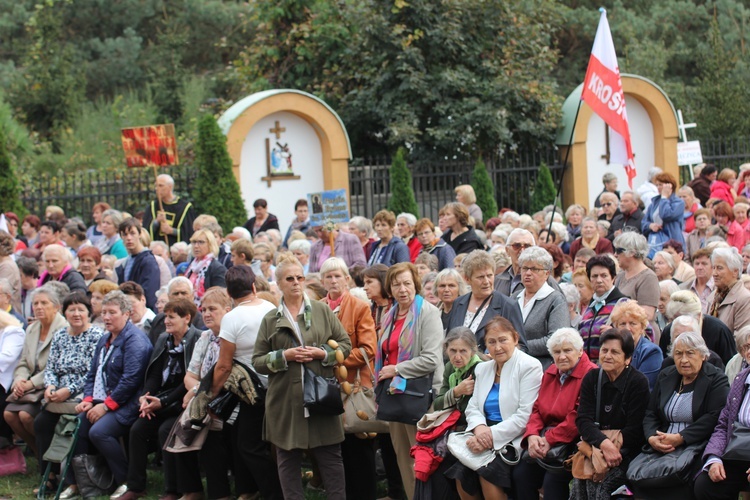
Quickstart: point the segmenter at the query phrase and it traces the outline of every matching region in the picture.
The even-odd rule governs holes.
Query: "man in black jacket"
[[[636,194],[631,191],[627,191],[622,194],[619,206],[619,213],[612,220],[607,237],[611,242],[624,231],[633,231],[641,234],[641,221],[644,215],[642,211],[639,207],[639,200]]]
[[[146,208],[143,219],[143,226],[148,231],[152,241],[161,240],[166,242],[170,248],[174,244],[181,241],[188,242],[193,232],[193,222],[196,217],[194,209],[191,203],[174,195],[174,179],[167,174],[158,175],[155,187],[156,194],[158,199],[152,200]]]
[[[135,218],[128,218],[121,223],[118,230],[129,255],[116,269],[119,283],[132,281],[140,285],[143,289],[147,307],[152,310],[156,310],[156,293],[160,287],[160,271],[156,260],[152,252],[141,243],[141,225]]]

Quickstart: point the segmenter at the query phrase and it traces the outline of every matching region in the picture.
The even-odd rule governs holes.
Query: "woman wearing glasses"
[[[615,254],[621,269],[615,280],[615,285],[623,295],[637,301],[646,314],[650,322],[653,322],[658,305],[660,292],[658,284],[659,280],[655,273],[645,265],[644,260],[649,251],[649,246],[645,236],[632,232],[625,232],[614,239]]]
[[[205,291],[214,286],[226,287],[225,276],[227,268],[216,259],[219,253],[219,247],[214,235],[209,229],[200,229],[193,234],[190,240],[194,259],[190,264],[188,270],[185,275],[193,285],[194,301],[198,307],[205,292]]]
[[[422,246],[421,252],[433,255],[438,258],[438,271],[454,267],[453,262],[455,258],[456,254],[453,248],[446,243],[443,239],[437,237],[434,231],[435,229],[434,225],[430,219],[425,218],[418,220],[414,228],[415,234]]]
[[[529,354],[539,359],[545,369],[551,365],[553,360],[546,347],[547,341],[554,332],[561,328],[570,327],[570,318],[566,301],[562,292],[554,289],[546,283],[553,265],[553,259],[547,251],[540,247],[532,247],[523,251],[519,257],[521,279],[524,289],[514,296],[522,315],[527,346]]]
[[[303,387],[306,368],[323,377],[332,378],[338,349],[346,360],[351,350],[351,343],[348,334],[329,306],[320,302],[310,300],[304,291],[304,276],[301,265],[294,256],[281,259],[276,268],[276,279],[282,294],[281,304],[262,318],[252,357],[252,365],[259,374],[268,375],[268,387],[265,404],[270,416],[263,424],[263,440],[276,446],[278,474],[284,498],[304,498],[300,471],[303,451],[307,450],[317,460],[328,499],[346,499],[344,473],[340,443],[345,439],[340,415],[309,415],[303,404]],[[279,498],[266,495],[261,489],[264,498]]]
[[[592,250],[598,255],[606,253],[612,253],[613,249],[609,240],[600,236],[597,226],[597,222],[596,218],[590,216],[583,219],[581,226],[581,237],[572,242],[570,249],[570,256],[575,261],[575,256],[580,249],[584,248],[588,248]]]

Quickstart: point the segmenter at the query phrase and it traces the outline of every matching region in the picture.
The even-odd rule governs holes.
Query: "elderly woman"
[[[399,213],[396,218],[396,232],[409,249],[410,255],[410,260],[413,264],[422,249],[422,245],[416,235],[415,230],[417,219],[413,214],[407,213]]]
[[[469,212],[462,203],[454,202],[447,204],[440,209],[439,214],[439,221],[440,227],[447,227],[441,238],[453,248],[456,255],[464,253],[469,253],[474,250],[483,249],[484,246],[471,225],[469,225]]]
[[[308,272],[311,247],[311,243],[306,238],[301,240],[296,240],[289,243],[289,249],[293,254],[300,262],[303,266],[303,271],[307,274]]]
[[[560,289],[565,297],[570,318],[571,326],[572,327],[577,329],[582,317],[580,309],[580,294],[575,286],[570,283],[560,283]]]
[[[473,186],[466,184],[457,186],[454,190],[456,197],[456,202],[463,204],[468,211],[470,216],[474,219],[475,223],[483,223],[483,215],[482,210],[476,203],[476,196]]]
[[[674,360],[674,365],[667,367],[660,373],[651,395],[643,424],[644,434],[650,447],[649,453],[658,453],[662,456],[682,452],[684,446],[704,446],[716,426],[721,411],[725,403],[729,385],[723,372],[708,362],[709,351],[699,333],[686,332],[679,335],[674,341],[670,355]],[[644,488],[635,483],[637,496],[644,498],[682,499],[692,497],[692,481],[682,484],[664,481],[663,485]],[[692,466],[689,476],[692,480],[700,465],[696,455],[696,463]]]
[[[737,331],[746,325],[750,324],[750,292],[744,286],[740,278],[742,270],[742,259],[736,248],[717,248],[712,252],[711,260],[713,267],[713,279],[716,286],[714,300],[709,313],[723,322],[732,332]]]
[[[341,258],[333,257],[325,261],[320,271],[323,283],[327,291],[327,296],[321,301],[329,306],[348,334],[352,349],[350,354],[343,363],[347,370],[347,381],[351,384],[359,383],[363,387],[373,389],[372,384],[377,337],[373,319],[367,304],[349,293],[349,273],[346,263]],[[341,446],[341,453],[344,465],[347,498],[358,498],[374,500],[376,493],[375,452],[372,440],[364,440],[347,433]]]
[[[740,252],[747,241],[747,234],[741,225],[735,221],[735,217],[731,207],[727,202],[723,201],[714,205],[712,209],[717,225],[724,229],[726,236],[726,242],[732,247],[737,248]]]
[[[21,307],[21,277],[18,265],[16,263],[13,256],[15,247],[15,242],[11,236],[4,232],[0,232],[0,279],[7,279],[11,287],[11,303],[16,311],[20,311]]]
[[[375,240],[370,237],[373,231],[372,222],[367,218],[360,216],[355,216],[350,219],[348,226],[349,232],[357,236],[365,254],[365,259],[369,261],[371,254],[372,244]]]
[[[383,392],[394,388],[398,390],[412,379],[427,377],[432,379],[433,390],[437,392],[441,384],[443,368],[441,352],[443,334],[439,311],[420,296],[421,284],[415,266],[409,263],[401,263],[390,268],[386,276],[386,287],[396,302],[383,319],[376,357],[376,368],[379,398],[384,397]],[[414,493],[415,479],[413,466],[414,462],[409,453],[410,448],[415,444],[416,428],[414,424],[392,421],[389,424],[391,437],[406,495],[411,499]]]
[[[601,483],[590,480],[574,479],[570,499],[601,499],[610,498],[611,494],[625,482],[625,474],[629,464],[645,442],[642,425],[649,397],[648,379],[640,372],[630,366],[635,346],[629,331],[613,328],[603,333],[600,339],[600,369],[591,370],[584,377],[581,388],[576,426],[582,440],[601,451],[608,469]],[[620,430],[621,446],[606,435],[603,430]]]
[[[165,319],[166,331],[157,338],[145,375],[145,381],[140,399],[139,417],[130,429],[128,463],[127,491],[119,498],[130,499],[145,496],[147,457],[154,444],[160,449],[164,446],[167,437],[182,410],[182,404],[186,391],[184,384],[185,370],[192,356],[193,349],[200,333],[191,323],[198,310],[190,299],[178,298],[168,302],[165,307]],[[177,479],[178,473],[175,456],[166,452],[163,456],[164,497],[178,497]]]
[[[270,229],[274,229],[279,230],[278,217],[268,212],[268,204],[265,199],[259,198],[254,201],[253,206],[255,216],[246,221],[243,227],[249,231],[253,237],[260,232],[264,232]]]
[[[88,289],[91,296],[91,321],[93,325],[100,326],[104,325],[103,319],[101,316],[103,298],[110,292],[116,290],[119,288],[117,284],[111,281],[105,279],[96,281],[89,285]]]
[[[593,294],[593,287],[587,275],[585,264],[583,267],[578,269],[571,274],[571,282],[578,292],[580,297],[579,304],[579,310],[585,311],[591,301]]]
[[[547,251],[540,247],[530,247],[520,254],[518,260],[523,288],[514,298],[518,303],[524,323],[524,329],[528,353],[540,360],[545,369],[553,363],[546,346],[547,341],[554,332],[561,328],[570,327],[570,320],[566,301],[564,295],[558,290],[553,289],[547,282],[553,265],[553,259]]]
[[[739,202],[734,204],[733,210],[734,218],[736,223],[738,223],[745,231],[750,225],[750,220],[748,217],[748,210],[750,210],[750,204],[741,202]]]
[[[526,354],[518,348],[519,336],[511,323],[501,316],[494,316],[487,325],[485,339],[491,360],[476,365],[474,391],[466,409],[467,430],[474,434],[465,442],[470,452],[479,453],[489,449],[499,450],[509,443],[519,457],[521,442],[539,391],[543,374],[541,365],[537,359]],[[462,499],[477,498],[480,494],[487,498],[506,499],[510,490],[512,479],[512,468],[498,455],[489,464],[474,471],[459,462],[446,471],[446,476],[456,480],[459,494]]]
[[[737,499],[739,492],[747,489],[750,462],[745,431],[748,423],[744,411],[748,406],[748,376],[750,376],[750,367],[740,372],[732,382],[726,399],[726,403],[719,416],[718,422],[703,453],[704,467],[695,482],[694,495],[699,500],[708,500]]]
[[[34,431],[34,419],[41,409],[41,402],[44,392],[44,374],[52,340],[56,331],[68,326],[66,319],[59,313],[62,303],[58,292],[51,286],[44,286],[32,291],[32,309],[36,320],[27,328],[22,353],[13,373],[13,381],[9,398],[9,404],[5,406],[4,417],[7,423],[16,434],[23,439],[36,455],[36,443]]]
[[[707,230],[711,224],[711,213],[709,209],[701,208],[695,212],[694,216],[695,220],[695,228],[688,234],[686,242],[687,255],[691,260],[697,251],[705,247],[706,241],[708,237]]]
[[[649,387],[652,389],[660,370],[663,360],[663,356],[659,347],[650,340],[646,334],[648,323],[646,316],[641,307],[633,299],[617,304],[611,313],[612,326],[619,329],[629,331],[633,339],[634,349],[630,366],[638,370],[646,376],[649,382]]]
[[[613,252],[612,243],[607,239],[600,236],[597,226],[597,220],[593,217],[586,217],[581,224],[581,236],[572,242],[570,248],[570,257],[575,260],[575,257],[578,251],[583,248],[588,248],[592,250],[598,255]]]
[[[107,279],[105,275],[99,269],[101,262],[102,255],[98,248],[92,246],[81,249],[78,253],[78,271],[83,277],[84,283],[87,288],[95,281]]]
[[[512,323],[519,336],[519,341],[523,349],[526,345],[522,315],[517,303],[494,289],[495,271],[495,263],[493,257],[484,251],[476,250],[467,255],[462,264],[462,271],[470,288],[471,292],[456,299],[447,320],[447,330],[460,326],[465,326],[471,329],[475,334],[480,352],[484,352],[486,347],[484,342],[485,328],[489,321],[496,315],[501,315]]]
[[[32,248],[42,251],[49,245],[64,245],[60,239],[60,227],[57,222],[50,220],[46,220],[40,224],[39,233],[39,240]]]
[[[678,197],[683,200],[685,208],[683,215],[685,233],[690,234],[695,228],[695,213],[701,208],[700,204],[695,196],[694,191],[688,186],[686,185],[677,190]]]
[[[438,270],[441,271],[445,269],[453,267],[453,261],[456,255],[455,250],[442,239],[437,237],[435,233],[435,226],[429,219],[423,218],[418,221],[414,227],[414,231],[422,246],[422,252],[434,255],[438,260]]]
[[[4,408],[6,404],[6,396],[12,393],[13,374],[22,352],[24,346],[25,334],[22,325],[18,319],[5,311],[0,311],[0,408]],[[10,441],[13,432],[3,419],[0,423],[0,435]]]
[[[737,350],[737,354],[732,357],[726,365],[725,372],[729,381],[733,382],[737,375],[744,370],[750,365],[750,325],[749,325],[742,328],[736,333],[735,338]]]
[[[441,318],[444,328],[447,328],[447,320],[455,301],[461,296],[465,295],[469,290],[467,285],[460,273],[452,268],[448,268],[438,273],[434,283],[435,294],[439,302],[437,306],[441,313]]]
[[[599,339],[602,334],[611,324],[611,314],[616,305],[629,299],[614,285],[616,268],[615,264],[611,257],[604,255],[592,257],[587,263],[585,271],[588,279],[593,287],[593,294],[583,314],[578,329],[583,339],[583,350],[592,361],[597,361],[599,357]]]
[[[574,241],[581,236],[581,224],[583,219],[586,214],[586,211],[584,207],[580,205],[575,204],[568,207],[565,212],[565,218],[567,222],[568,241]]]
[[[49,245],[44,250],[42,256],[45,266],[45,270],[40,275],[37,286],[40,287],[46,283],[52,281],[59,281],[66,284],[71,292],[78,291],[86,292],[86,285],[81,274],[76,271],[71,265],[72,257],[70,253],[65,247],[58,245]]]
[[[388,267],[382,264],[378,264],[368,268],[363,272],[364,290],[371,303],[371,314],[373,318],[376,332],[379,332],[382,328],[382,321],[388,311],[392,308],[393,302],[386,288],[385,283]]]
[[[109,209],[103,212],[100,224],[102,236],[96,245],[102,255],[112,255],[119,259],[127,257],[128,253],[120,237],[118,230],[119,226],[124,220],[122,213],[113,209]]]
[[[316,459],[329,498],[344,499],[346,495],[340,445],[344,438],[342,419],[337,415],[309,415],[303,404],[303,386],[306,368],[318,375],[332,378],[337,349],[347,358],[351,351],[349,336],[328,305],[310,301],[304,293],[304,277],[301,264],[294,257],[281,260],[276,269],[276,279],[283,296],[279,307],[265,315],[260,321],[260,327],[252,354],[252,364],[257,372],[269,376],[265,406],[274,417],[264,421],[262,439],[276,446],[277,452],[278,478],[284,498],[304,498],[300,473],[303,450],[308,450]],[[260,484],[263,498],[277,498],[266,493]],[[254,471],[258,482],[258,471]],[[331,345],[339,345],[336,350]]]
[[[44,372],[44,383],[45,387],[44,398],[47,406],[35,417],[34,428],[41,472],[45,471],[47,464],[42,458],[52,442],[56,425],[62,413],[74,413],[73,407],[81,401],[84,384],[98,341],[104,333],[104,329],[90,324],[91,306],[88,298],[84,292],[73,292],[63,300],[62,311],[69,326],[61,328],[54,333],[50,346],[49,355]],[[56,482],[55,476],[59,471],[59,464],[53,464],[53,473],[50,477],[50,486],[54,486]]]
[[[227,269],[217,259],[219,252],[219,247],[213,232],[207,229],[199,229],[190,238],[194,259],[190,264],[185,275],[193,285],[194,300],[196,305],[200,305],[200,301],[205,291],[214,286],[218,286],[222,287],[226,286],[225,281],[225,276]]]
[[[130,322],[131,302],[122,291],[112,291],[103,298],[102,314],[106,331],[98,343],[86,378],[83,401],[76,406],[75,411],[79,413],[80,425],[75,454],[88,454],[92,445],[106,460],[118,487],[113,496],[117,498],[125,493],[128,470],[128,460],[120,441],[138,417],[140,391],[153,348],[147,336]],[[74,495],[77,489],[70,470],[68,480],[71,488],[62,495]]]
[[[670,280],[674,280],[678,286],[681,282],[673,277],[676,270],[676,267],[673,256],[667,252],[662,250],[655,253],[655,254],[652,260],[655,274],[656,274],[659,281]]]
[[[396,223],[396,218],[394,214],[387,210],[380,210],[373,218],[373,225],[379,240],[372,243],[370,251],[369,265],[384,264],[389,267],[397,263],[411,261],[410,257],[409,248],[401,239],[394,235],[394,230]]]
[[[431,304],[438,307],[440,301],[435,294],[436,290],[434,284],[437,276],[437,272],[430,272],[421,277],[422,283],[422,290],[421,295]]]
[[[581,384],[585,375],[590,371],[598,367],[589,360],[583,349],[583,340],[578,332],[572,328],[561,328],[551,335],[547,342],[547,348],[555,362],[544,373],[538,398],[534,405],[521,445],[527,449],[530,460],[522,460],[513,470],[517,500],[539,500],[539,489],[543,487],[545,500],[567,500],[569,496],[569,484],[572,478],[571,474],[565,470],[558,473],[548,472],[537,461],[544,461],[551,449],[560,446],[572,447],[578,438],[578,431],[575,424]],[[561,467],[561,462],[553,465]]]
[[[623,294],[636,301],[645,311],[649,321],[653,321],[658,304],[659,296],[658,279],[655,273],[645,265],[644,260],[649,251],[648,243],[645,237],[634,232],[626,232],[614,239],[615,253],[621,269],[615,280],[615,284]]]

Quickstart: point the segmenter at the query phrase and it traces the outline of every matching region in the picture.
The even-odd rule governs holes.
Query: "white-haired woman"
[[[675,339],[670,355],[674,360],[674,365],[665,368],[660,374],[652,391],[643,424],[644,434],[651,449],[649,453],[658,452],[657,462],[670,460],[668,455],[681,452],[683,446],[706,444],[718,421],[719,415],[725,404],[729,388],[727,378],[722,371],[708,362],[709,350],[698,332],[684,332]],[[696,457],[688,481],[681,484],[665,481],[643,488],[636,485],[636,496],[644,498],[677,499],[692,498],[692,480],[700,466],[700,458]]]
[[[25,335],[22,324],[18,319],[7,312],[0,310],[0,408],[4,408],[6,404],[6,396],[12,393],[13,374],[22,352],[24,345]],[[10,442],[13,433],[11,429],[3,419],[0,423],[0,436],[5,438]]]
[[[658,306],[659,294],[658,279],[655,273],[645,265],[644,260],[649,251],[648,243],[645,237],[635,232],[624,232],[614,240],[615,254],[621,269],[615,280],[615,285],[623,295],[637,301],[647,315],[649,321],[653,321]]]
[[[674,278],[676,267],[673,256],[667,252],[662,250],[655,253],[655,254],[652,260],[654,268],[654,271],[660,281],[669,280],[673,280],[678,284],[682,283]]]
[[[573,241],[581,236],[581,223],[586,213],[585,207],[575,204],[568,207],[565,212],[565,216],[567,223],[568,241]]]
[[[457,186],[454,190],[456,197],[456,201],[466,206],[470,216],[474,219],[475,223],[483,223],[483,213],[481,208],[476,203],[476,196],[473,186],[467,184]]]
[[[371,255],[372,243],[376,240],[371,237],[373,230],[372,222],[367,218],[360,216],[355,216],[350,219],[348,228],[350,233],[358,237],[363,248],[366,260],[369,261]]]
[[[670,301],[672,294],[680,289],[673,279],[667,279],[659,282],[660,295],[659,302],[657,309],[656,319],[655,319],[660,331],[663,331],[666,326],[669,322],[669,316],[667,316],[667,307]]]
[[[580,322],[582,317],[580,313],[580,294],[576,286],[570,283],[563,283],[559,285],[561,291],[565,297],[568,308],[569,315],[570,317],[571,327],[577,328]]]
[[[554,289],[547,283],[553,264],[553,260],[550,254],[542,248],[534,246],[523,251],[519,256],[518,260],[523,288],[514,298],[517,302],[523,317],[528,353],[541,361],[544,369],[552,364],[552,360],[547,349],[547,341],[554,332],[561,328],[570,327],[570,318],[566,301],[564,295],[559,291]]]
[[[581,236],[573,241],[570,248],[570,255],[573,260],[577,252],[583,248],[588,248],[592,250],[598,255],[613,252],[612,243],[605,237],[601,237],[599,231],[597,224],[597,218],[590,216],[583,219],[581,226]]]
[[[409,249],[410,260],[413,264],[422,249],[422,243],[420,243],[415,233],[414,228],[417,222],[417,218],[413,214],[407,213],[400,213],[396,218],[396,234],[402,239]]]
[[[102,255],[112,255],[119,259],[126,258],[128,254],[123,242],[119,235],[118,229],[123,220],[123,216],[121,212],[113,209],[108,209],[103,212],[101,216],[101,220],[100,224],[102,235],[97,244],[97,247],[100,251]]]
[[[569,496],[569,484],[572,479],[571,474],[565,471],[558,473],[548,472],[536,461],[545,459],[552,448],[562,445],[571,445],[578,439],[578,431],[575,424],[582,380],[588,372],[596,367],[583,350],[583,340],[578,332],[572,328],[561,328],[552,334],[547,341],[547,350],[555,362],[544,372],[538,398],[534,405],[521,445],[528,450],[529,461],[523,460],[514,468],[513,475],[515,480],[517,500],[539,500],[539,489],[543,487],[545,500],[567,500]]]
[[[68,249],[60,245],[48,245],[44,250],[42,256],[45,266],[45,271],[42,272],[37,283],[38,288],[51,281],[58,281],[66,284],[71,292],[76,291],[80,291],[86,293],[87,289],[83,276],[71,266],[72,257]]]
[[[666,308],[666,316],[675,319],[681,316],[690,316],[698,322],[700,332],[709,349],[717,354],[723,363],[727,363],[736,353],[734,335],[724,323],[715,317],[703,314],[701,308],[701,304],[698,298],[693,292],[686,290],[680,290],[671,294],[669,303]],[[669,345],[673,336],[671,332],[674,322],[666,326],[662,333],[659,343],[663,353],[667,355]]]
[[[350,277],[346,262],[340,258],[332,257],[323,262],[320,272],[322,281],[328,295],[321,301],[328,305],[339,320],[348,334],[352,347],[351,352],[342,364],[347,368],[348,382],[353,385],[358,380],[363,387],[372,388],[372,378],[377,340],[374,321],[367,303],[350,295],[348,282]],[[374,500],[376,492],[375,453],[372,440],[359,438],[352,434],[345,434],[344,441],[341,445],[341,452],[344,465],[347,498],[358,498]]]
[[[750,323],[750,292],[744,286],[740,278],[742,270],[742,258],[736,248],[716,248],[713,253],[711,259],[713,267],[713,278],[716,287],[714,301],[710,309],[710,314],[725,323],[731,331],[736,331]]]
[[[730,359],[726,366],[725,372],[731,384],[738,374],[750,365],[750,324],[740,329],[735,336],[737,350],[737,354]]]
[[[438,273],[434,283],[435,294],[439,301],[438,308],[441,312],[441,317],[444,329],[447,327],[447,319],[455,301],[459,297],[466,294],[469,290],[468,286],[459,272],[453,268],[447,268]]]
[[[296,240],[289,243],[289,249],[293,254],[300,262],[303,266],[303,271],[306,275],[308,273],[309,265],[309,259],[310,255],[311,245],[310,241],[306,239]]]

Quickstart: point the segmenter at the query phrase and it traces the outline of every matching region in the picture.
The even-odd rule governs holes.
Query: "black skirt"
[[[457,480],[461,482],[461,486],[469,495],[476,495],[481,493],[480,477],[494,485],[501,488],[506,492],[510,492],[512,485],[512,467],[505,462],[500,456],[496,456],[494,460],[487,465],[475,471],[472,470],[458,461],[445,472],[445,476],[451,479]]]

